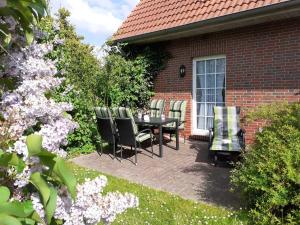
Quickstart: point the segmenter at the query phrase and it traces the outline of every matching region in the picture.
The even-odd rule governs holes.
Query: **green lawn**
[[[175,225],[204,224],[224,225],[233,224],[247,224],[247,218],[246,213],[239,211],[234,211],[202,203],[198,203],[191,201],[182,199],[181,197],[164,192],[155,190],[141,185],[129,182],[129,181],[104,174],[108,179],[108,184],[104,191],[107,192],[111,191],[130,192],[139,197],[140,205],[138,208],[130,209],[123,214],[119,215],[113,225],[123,225],[128,224],[132,225],[136,224],[167,225]],[[74,170],[79,182],[81,182],[86,178],[93,178],[101,174],[99,172],[79,167],[73,164],[70,165]]]

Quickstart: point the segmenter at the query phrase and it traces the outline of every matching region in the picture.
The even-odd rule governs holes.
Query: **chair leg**
[[[114,139],[113,141],[113,157],[114,155],[113,160],[116,158],[116,144]]]
[[[137,165],[137,148],[135,144],[135,165]],[[140,143],[139,144],[140,146]]]
[[[121,155],[120,162],[122,162],[123,156],[123,146],[121,144],[121,150],[120,148],[121,152]]]
[[[100,156],[102,156],[103,152],[103,143],[101,141],[100,146]]]
[[[152,155],[152,159],[154,155],[153,148],[153,137],[152,134],[150,140],[151,138],[151,145]]]
[[[214,154],[214,166],[216,167],[217,166],[218,158],[216,151]]]

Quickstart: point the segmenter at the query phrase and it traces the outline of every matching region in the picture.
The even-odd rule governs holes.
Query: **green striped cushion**
[[[179,120],[180,124],[179,128],[182,129],[184,129],[185,122],[184,124],[186,113],[186,108],[187,102],[185,101],[176,101],[172,100],[170,101],[169,118],[175,118]],[[165,126],[167,127],[171,127],[173,128],[177,125],[174,123],[170,123]]]
[[[121,107],[115,107],[117,108],[113,108],[113,111],[116,118],[131,118],[132,123],[135,135],[136,134],[138,133],[138,129],[135,123],[133,115],[130,109],[129,108]]]
[[[147,141],[145,140],[151,139],[151,134],[147,133],[141,133],[136,137],[136,141],[141,143],[142,142]]]
[[[214,139],[212,145],[211,150],[218,151],[240,151],[241,147],[238,136],[237,136],[240,129],[240,113],[238,108],[236,107],[223,107],[215,106],[214,109]]]
[[[160,117],[164,112],[165,104],[165,100],[161,99],[157,100],[159,99],[153,99],[150,104],[150,116],[153,117]]]
[[[94,108],[97,117],[100,118],[111,118],[111,114],[109,108],[105,107],[95,107],[95,110]]]

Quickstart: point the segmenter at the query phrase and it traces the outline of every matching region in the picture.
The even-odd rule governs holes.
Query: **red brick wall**
[[[170,99],[188,99],[186,135],[191,136],[192,96],[192,66],[193,58],[220,55],[226,55],[227,68],[226,82],[226,105],[232,105],[241,106],[243,115],[247,109],[263,103],[268,103],[285,100],[292,101],[300,101],[300,17],[297,18],[265,24],[216,33],[195,37],[176,40],[162,43],[171,54],[172,58],[168,62],[166,69],[160,72],[155,81],[155,90],[156,94],[155,98],[163,98],[168,100],[167,105]],[[258,126],[254,124],[243,125],[247,132],[247,142],[251,141]],[[179,77],[179,68],[182,64],[186,66],[186,75],[183,79]]]

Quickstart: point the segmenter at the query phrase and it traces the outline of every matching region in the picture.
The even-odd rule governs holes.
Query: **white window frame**
[[[197,127],[197,106],[196,95],[197,91],[196,87],[197,77],[197,72],[196,68],[197,64],[198,61],[202,61],[214,59],[216,60],[219,59],[225,59],[225,82],[224,86],[225,90],[225,105],[226,103],[226,89],[227,69],[227,62],[226,55],[219,55],[215,56],[203,57],[194,58],[193,61],[193,80],[192,103],[192,118],[191,116],[192,122],[191,120],[192,126],[192,135],[196,135],[207,136],[209,135],[209,130],[205,130],[199,129]]]

